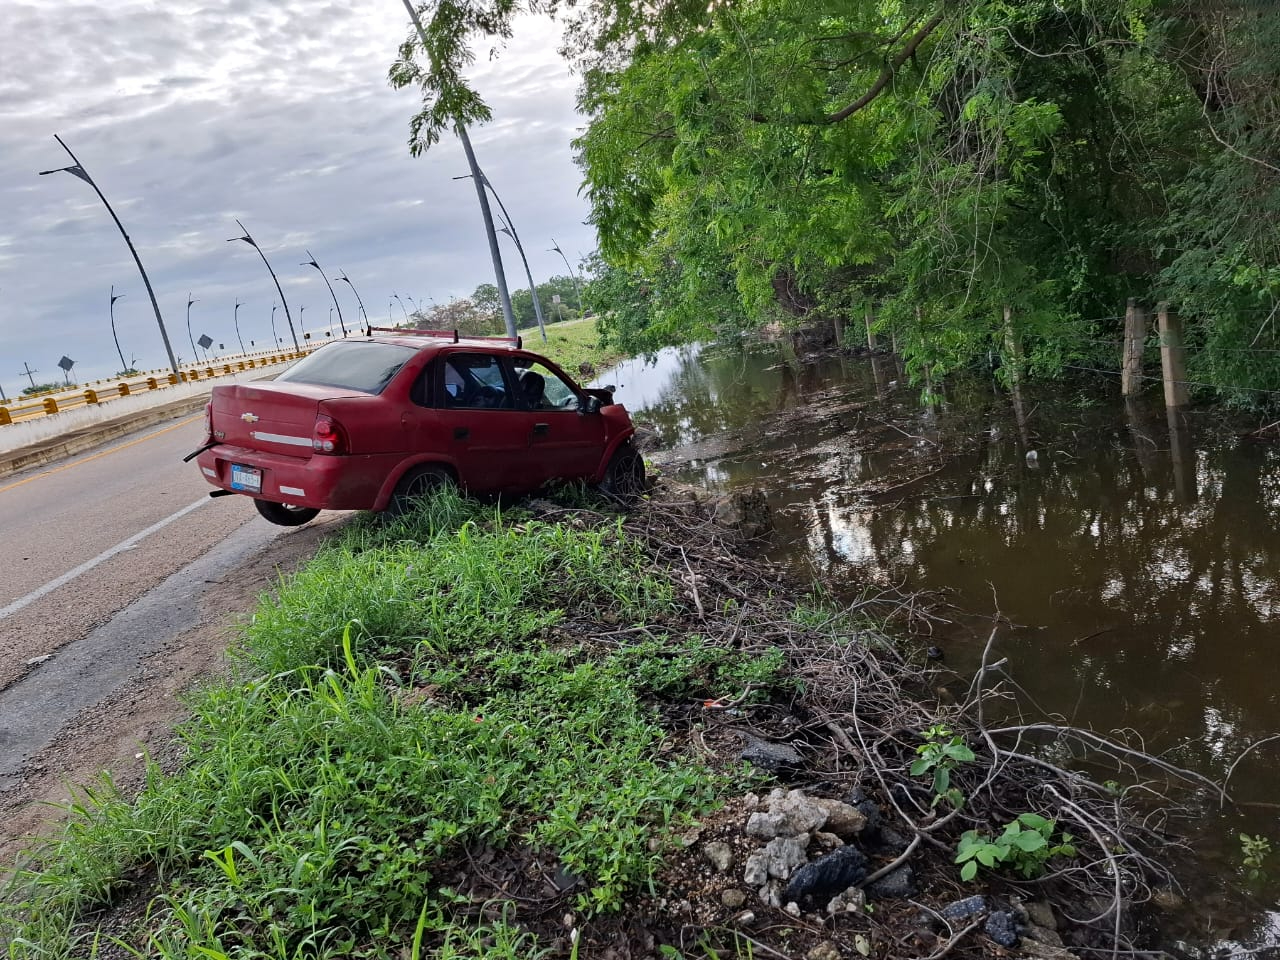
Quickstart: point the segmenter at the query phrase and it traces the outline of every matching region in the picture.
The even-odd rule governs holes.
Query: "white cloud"
[[[185,320],[188,290],[200,301],[192,309],[192,332],[232,342],[235,299],[245,339],[268,339],[274,287],[251,247],[227,243],[242,218],[276,268],[296,317],[304,303],[309,324],[327,320],[331,299],[315,269],[300,265],[309,247],[331,278],[346,270],[375,322],[386,319],[391,293],[441,301],[493,279],[473,189],[458,145],[448,139],[422,159],[407,155],[408,120],[418,107],[417,92],[390,90],[385,77],[409,22],[396,0],[357,5],[237,0],[120,0],[109,5],[69,4],[52,0],[2,0],[6,24],[0,47],[0,383],[12,394],[25,382],[17,375],[25,360],[50,379],[63,352],[77,360],[76,375],[88,379],[115,371],[107,307],[110,285],[127,296],[115,306],[121,344],[147,367],[166,362],[145,290],[124,244],[89,186],[63,174],[37,179],[36,171],[70,164],[51,135],[61,134],[114,205],[147,266],[176,352],[190,356]],[[565,270],[549,246],[553,235],[571,256],[595,246],[569,144],[582,122],[573,112],[574,82],[553,52],[558,44],[553,25],[529,19],[499,59],[477,58],[472,77],[493,108],[496,122],[472,133],[480,162],[515,218],[537,280]],[[523,271],[512,249],[503,250],[512,286]],[[348,287],[335,287],[349,320],[358,313]]]

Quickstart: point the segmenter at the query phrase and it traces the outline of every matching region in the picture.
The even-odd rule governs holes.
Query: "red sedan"
[[[644,487],[644,463],[630,442],[635,429],[624,406],[613,403],[609,390],[584,390],[554,364],[505,338],[460,338],[453,332],[372,329],[368,338],[337,341],[320,348],[271,382],[215,386],[206,409],[205,444],[194,455],[215,496],[237,493],[252,497],[259,512],[269,521],[289,527],[305,523],[323,509],[403,512],[418,498],[442,484],[453,484],[473,493],[526,493],[558,480],[584,480],[617,497],[632,497]]]

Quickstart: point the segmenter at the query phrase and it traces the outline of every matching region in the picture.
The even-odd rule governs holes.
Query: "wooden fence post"
[[[1138,304],[1136,298],[1129,298],[1126,305],[1124,348],[1122,366],[1122,396],[1129,397],[1134,396],[1141,392],[1142,380],[1142,360],[1147,323],[1145,310]]]
[[[867,338],[868,349],[874,352],[877,348],[877,342],[875,333],[873,329],[874,319],[874,311],[872,306],[869,302],[865,307],[864,316]]]
[[[1015,329],[1012,318],[1013,312],[1011,306],[1007,305],[1003,307],[1003,337],[1005,352],[1008,356],[1008,365],[1010,369],[1009,384],[1017,428],[1025,451],[1029,452],[1033,450],[1029,428],[1029,424],[1022,391],[1025,360],[1024,349],[1020,334]]]
[[[1015,329],[1012,320],[1012,307],[1007,305],[1003,309],[1003,341],[1011,372],[1009,380],[1011,387],[1017,387],[1021,385],[1023,376],[1024,356],[1023,345],[1020,336]]]
[[[1179,408],[1189,404],[1189,392],[1186,380],[1186,352],[1183,344],[1181,319],[1168,303],[1162,301],[1157,306],[1165,402],[1167,407]]]

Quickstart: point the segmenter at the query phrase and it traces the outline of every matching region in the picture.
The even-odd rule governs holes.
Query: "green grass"
[[[522,331],[526,348],[550,358],[576,379],[579,375],[579,364],[589,361],[601,374],[628,356],[614,348],[601,347],[595,318],[589,318],[545,325],[548,341],[544,343],[537,329]]]
[[[537,956],[539,947],[511,915],[486,919],[451,887],[466,854],[489,847],[533,851],[583,879],[575,906],[589,913],[617,909],[628,892],[649,887],[667,838],[714,802],[717,779],[696,761],[671,752],[653,700],[716,695],[746,684],[767,684],[783,666],[781,658],[758,661],[661,628],[674,612],[673,590],[616,523],[590,528],[545,524],[443,494],[419,513],[395,525],[363,520],[261,604],[233,655],[233,675],[196,693],[180,736],[188,751],[184,767],[168,775],[152,764],[140,795],[130,800],[105,783],[74,808],[64,834],[16,878],[0,913],[0,940],[13,958],[89,955],[101,911],[128,893],[139,876],[156,883],[144,941],[133,941],[141,956],[221,958]],[[627,648],[556,629],[566,619],[652,627],[644,642]]]

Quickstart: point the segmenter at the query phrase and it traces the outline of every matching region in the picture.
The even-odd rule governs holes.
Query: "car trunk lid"
[[[296,383],[278,384],[253,384],[219,385],[212,390],[212,421],[213,437],[217,443],[239,446],[260,451],[308,459],[313,453],[312,442],[317,416],[323,401],[342,396],[360,396],[358,392],[336,390],[332,387]]]

